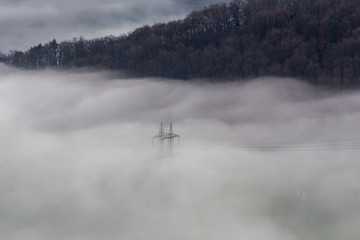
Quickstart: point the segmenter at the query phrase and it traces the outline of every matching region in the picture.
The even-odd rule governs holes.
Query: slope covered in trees
[[[230,79],[238,78],[243,79],[261,76],[282,76],[299,78],[315,84],[323,84],[337,86],[351,86],[360,85],[360,0],[233,0],[232,2],[212,5],[202,10],[191,12],[185,19],[181,20],[141,27],[128,34],[117,37],[112,36],[90,40],[79,38],[58,43],[54,40],[44,45],[40,44],[31,48],[27,52],[15,51],[7,55],[0,55],[0,60],[12,65],[28,69],[42,69],[48,67],[65,68],[87,66],[98,66],[109,69],[117,69],[140,76],[152,76],[184,79],[201,78]]]

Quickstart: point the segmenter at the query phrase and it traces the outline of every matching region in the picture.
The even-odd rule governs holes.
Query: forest
[[[109,36],[88,40],[81,37],[66,41],[58,42],[54,39],[44,44],[38,44],[25,51],[14,51],[0,54],[0,61],[10,65],[30,70],[52,68],[66,69],[80,67],[99,67],[103,69],[118,70],[140,77],[148,76],[189,80],[203,78],[221,81],[232,80],[243,80],[263,76],[294,77],[313,84],[344,87],[360,86],[360,1],[356,0],[234,0],[230,2],[212,5],[190,13],[184,19],[163,23],[158,23],[151,26],[146,25],[120,36]]]

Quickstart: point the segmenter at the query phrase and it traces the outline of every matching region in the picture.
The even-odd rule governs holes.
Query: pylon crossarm
[[[154,140],[155,138],[159,139],[159,142],[161,146],[165,140],[169,141],[169,146],[170,150],[173,142],[174,137],[175,138],[178,138],[179,145],[180,143],[180,135],[173,133],[173,127],[171,123],[170,126],[169,132],[165,132],[163,127],[163,123],[161,121],[160,128],[158,134],[153,137],[152,141],[152,145],[154,144]]]

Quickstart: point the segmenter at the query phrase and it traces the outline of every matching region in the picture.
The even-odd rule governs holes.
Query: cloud
[[[152,24],[156,22],[165,22],[183,17],[192,10],[201,8],[216,1],[185,1],[163,0],[141,1],[109,0],[103,1],[87,0],[69,1],[71,0],[57,1],[31,0],[23,1],[8,1],[0,0],[0,30],[2,34],[2,40],[0,44],[0,51],[5,52],[12,50],[25,50],[34,45],[47,42],[55,38],[60,41],[82,36],[89,38],[101,37],[105,35],[121,35],[145,24]]]
[[[358,162],[359,142],[358,138],[359,106],[360,96],[358,92],[330,93],[290,79],[263,78],[246,83],[207,84],[202,82],[193,83],[156,79],[119,79],[116,74],[107,72],[89,73],[46,71],[36,72],[19,70],[1,66],[0,71],[0,202],[0,231],[6,239],[152,239],[315,239],[357,239],[359,235],[360,168]],[[173,122],[175,132],[181,135],[181,142],[171,155],[151,146],[152,136],[157,133],[159,121],[164,121],[167,131],[169,122]]]

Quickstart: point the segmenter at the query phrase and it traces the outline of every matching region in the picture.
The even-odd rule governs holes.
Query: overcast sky
[[[141,0],[64,0],[60,1],[54,0],[0,0],[0,28],[1,34],[0,51],[5,52],[12,50],[24,50],[36,44],[46,42],[54,38],[60,40],[65,40],[80,36],[87,38],[97,37],[107,35],[118,35],[128,32],[141,25],[167,21],[181,18],[191,11],[196,9],[200,9],[207,5],[218,2],[223,2],[227,0],[149,0],[145,1]]]

